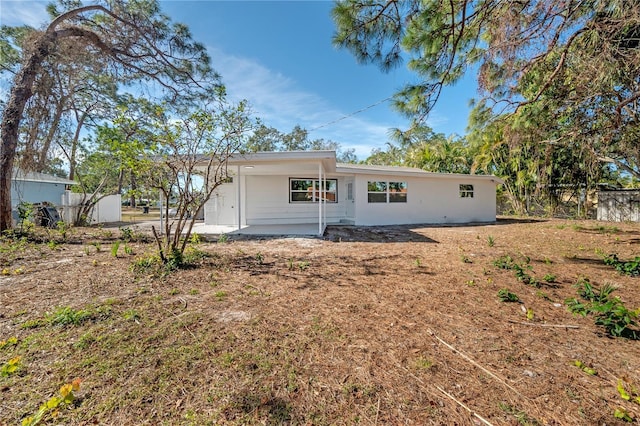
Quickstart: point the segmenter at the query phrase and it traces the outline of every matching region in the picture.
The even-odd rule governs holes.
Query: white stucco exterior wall
[[[245,215],[247,225],[286,224],[313,223],[318,221],[318,203],[293,203],[289,201],[289,178],[300,178],[317,179],[317,176],[287,176],[275,175],[277,176],[246,176]],[[326,203],[326,217],[327,223],[335,223],[344,218],[346,214],[342,178],[338,178],[337,191],[338,203]],[[328,175],[326,179],[337,179]]]
[[[435,223],[433,224],[448,223],[494,222],[496,218],[496,184],[490,180],[470,179],[463,176],[441,177],[437,178],[403,177],[383,175],[355,175],[355,224],[364,226],[381,225]],[[407,203],[368,203],[367,186],[369,181],[382,181],[407,182]],[[460,184],[472,184],[474,189],[474,197],[460,198]]]

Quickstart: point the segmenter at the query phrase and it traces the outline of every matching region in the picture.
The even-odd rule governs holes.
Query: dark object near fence
[[[56,228],[58,224],[61,220],[60,216],[57,210],[54,206],[44,205],[35,205],[34,208],[36,208],[35,221],[36,225],[51,228]]]

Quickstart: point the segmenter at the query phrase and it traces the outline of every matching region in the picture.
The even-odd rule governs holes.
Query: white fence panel
[[[94,224],[112,222],[118,222],[122,220],[121,209],[121,194],[105,196],[91,209],[89,223]],[[83,195],[66,191],[62,198],[62,216],[64,221],[69,223],[74,221],[83,199]]]

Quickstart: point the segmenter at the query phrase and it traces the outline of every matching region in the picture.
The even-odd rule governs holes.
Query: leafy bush
[[[625,307],[620,298],[611,296],[611,294],[616,288],[609,284],[605,284],[602,288],[598,288],[592,285],[588,279],[583,278],[576,285],[578,294],[582,300],[575,298],[567,299],[565,302],[572,313],[581,315],[585,317],[590,314],[595,316],[595,324],[604,327],[611,336],[618,337],[624,337],[636,340],[640,338],[640,332],[631,328],[637,324],[637,320],[640,313],[640,309],[633,311]]]
[[[46,319],[49,324],[54,325],[59,325],[63,326],[72,325],[79,325],[93,317],[93,313],[87,310],[75,310],[69,307],[60,307],[55,311],[51,313],[46,313]]]
[[[507,289],[502,289],[498,291],[498,295],[499,299],[503,302],[519,302],[520,300],[518,296]]]
[[[622,261],[618,258],[617,254],[611,254],[605,257],[603,261],[606,265],[614,267],[617,271],[623,274],[631,276],[640,276],[640,256],[637,256],[631,260],[627,261]]]
[[[504,255],[497,259],[493,262],[494,266],[495,266],[501,269],[505,269],[509,270],[513,268],[514,261],[512,257],[508,255]]]

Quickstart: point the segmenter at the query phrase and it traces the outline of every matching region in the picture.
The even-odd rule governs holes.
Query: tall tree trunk
[[[5,108],[0,125],[1,142],[0,147],[0,232],[12,228],[11,189],[12,176],[18,141],[19,128],[26,103],[33,94],[33,84],[43,61],[49,54],[53,35],[45,33],[35,44],[34,49],[24,65],[16,75],[10,97]]]
[[[9,99],[3,112],[0,126],[0,232],[12,228],[11,189],[12,173],[16,154],[20,124],[26,104],[33,94],[33,87],[35,79],[41,68],[43,62],[49,55],[59,34],[54,30],[60,23],[86,11],[99,10],[108,10],[98,4],[78,8],[65,13],[54,19],[43,34],[33,43],[33,48],[29,51],[29,55],[16,75]]]
[[[71,151],[69,158],[69,180],[75,180],[76,158],[79,140],[80,132],[84,124],[87,114],[88,113],[84,112],[79,116],[77,110],[75,111],[77,124],[76,128],[72,142]]]
[[[133,171],[130,171],[130,179],[131,189],[130,204],[131,208],[135,208],[136,206],[136,196],[135,192],[136,188],[136,183],[135,176]]]

